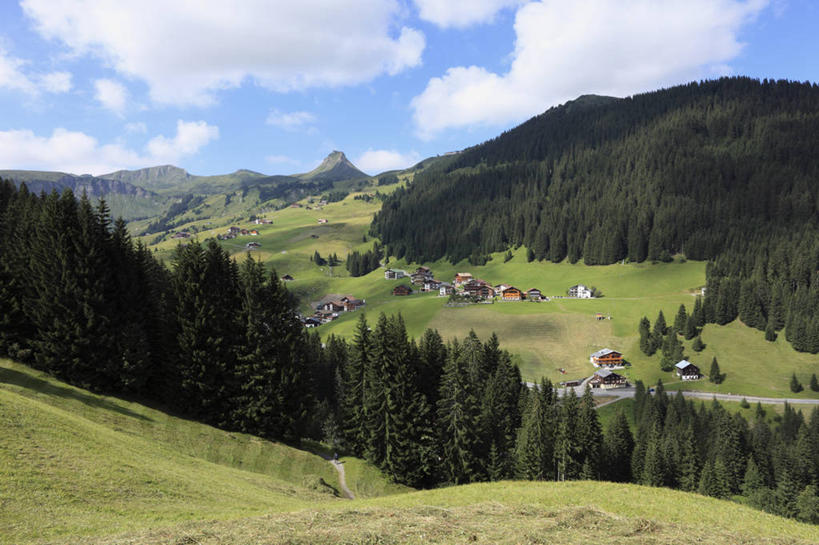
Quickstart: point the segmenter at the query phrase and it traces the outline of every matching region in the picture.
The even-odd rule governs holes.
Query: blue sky
[[[216,174],[246,168],[273,175],[311,170],[332,149],[342,150],[368,174],[409,165],[423,158],[477,144],[549,108],[586,92],[622,96],[698,79],[732,75],[819,81],[819,5],[809,0],[543,0],[305,0],[181,1],[7,0],[0,5],[0,169],[41,169],[93,174],[171,163],[197,174]]]

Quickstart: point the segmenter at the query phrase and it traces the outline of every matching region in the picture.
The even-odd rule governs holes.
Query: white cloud
[[[768,4],[768,0],[690,0],[685,3],[653,0],[594,0],[567,2],[560,0],[544,0],[525,5],[518,10],[515,23],[516,41],[510,70],[504,74],[497,74],[477,66],[451,68],[441,77],[432,78],[423,92],[412,100],[414,122],[419,136],[429,138],[448,128],[481,125],[500,125],[525,119],[554,105],[587,93],[623,96],[725,72],[727,63],[739,54],[743,45],[738,38],[738,32]]]
[[[475,24],[491,22],[496,14],[503,9],[520,5],[525,3],[529,0],[413,0],[419,10],[419,15],[421,19],[431,22],[442,28],[464,28]]]
[[[277,110],[271,111],[266,120],[266,123],[289,131],[302,130],[310,131],[316,120],[316,115],[306,111],[284,112]]]
[[[11,56],[4,50],[0,47],[0,88],[4,88],[29,93],[36,93],[36,87],[30,79],[23,73],[22,68],[26,63],[22,60]]]
[[[404,11],[400,0],[350,0],[343,2],[271,2],[267,0],[244,0],[239,3],[210,0],[171,2],[167,0],[144,0],[140,2],[89,2],[78,0],[22,0],[22,8],[44,37],[62,40],[74,53],[95,55],[125,75],[147,81],[152,99],[164,103],[206,105],[214,101],[214,91],[238,86],[248,79],[262,86],[281,92],[320,86],[342,86],[366,82],[382,74],[395,74],[419,64],[426,40],[419,31],[406,27],[395,30]]]
[[[50,136],[40,136],[29,130],[18,130],[0,131],[0,168],[17,169],[55,170],[78,174],[88,173],[97,175],[125,168],[140,168],[165,162],[176,162],[182,157],[196,153],[211,140],[218,136],[218,129],[201,122],[186,123],[179,120],[177,127],[177,135],[173,138],[158,136],[149,141],[145,151],[141,153],[118,144],[100,144],[95,138],[84,133],[60,128],[54,129]]]
[[[65,93],[70,91],[73,87],[72,80],[72,76],[71,72],[59,71],[43,74],[39,79],[40,87],[44,90],[51,93]]]
[[[151,157],[157,162],[173,163],[183,156],[194,154],[202,147],[219,137],[218,127],[210,125],[203,121],[189,122],[177,120],[177,133],[175,137],[169,138],[161,135],[153,138],[147,143],[147,149]]]
[[[124,85],[114,80],[108,79],[98,79],[94,81],[95,93],[95,98],[103,107],[121,115],[126,107],[128,93]]]
[[[421,157],[417,152],[402,153],[395,150],[375,150],[370,148],[355,160],[354,164],[363,171],[373,173],[380,173],[388,170],[401,169],[411,166],[420,161]]]
[[[130,122],[125,124],[124,128],[126,133],[131,134],[147,134],[147,125],[143,122]]]

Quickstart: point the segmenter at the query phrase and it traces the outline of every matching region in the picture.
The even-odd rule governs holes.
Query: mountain
[[[241,169],[229,174],[206,176],[192,175],[185,170],[172,165],[164,165],[130,171],[122,170],[101,176],[105,178],[120,180],[160,193],[178,195],[191,192],[206,194],[216,194],[234,190],[246,181],[263,178],[267,175],[245,169]]]
[[[307,173],[294,175],[301,180],[314,180],[334,182],[365,178],[370,178],[367,174],[358,169],[346,156],[343,152],[334,150],[326,157],[318,167]]]
[[[59,172],[30,171],[22,170],[0,170],[0,178],[9,179],[19,186],[23,181],[29,190],[35,193],[56,191],[60,192],[65,189],[70,189],[78,196],[84,192],[90,197],[97,198],[113,193],[143,198],[156,198],[156,194],[152,192],[125,180],[85,175],[80,176]]]
[[[819,352],[819,230],[819,157],[814,146],[819,139],[819,86],[815,84],[742,78],[726,78],[692,83],[621,99],[587,96],[552,109],[491,140],[464,151],[440,167],[417,173],[412,184],[387,198],[372,227],[392,255],[416,262],[469,259],[472,264],[484,263],[490,253],[526,245],[530,259],[608,264],[627,259],[634,262],[669,260],[676,253],[690,259],[714,261],[707,275],[706,319],[723,325],[739,317],[744,323],[765,331],[771,341],[781,329],[797,351]]]

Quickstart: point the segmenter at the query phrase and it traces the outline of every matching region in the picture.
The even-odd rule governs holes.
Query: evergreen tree
[[[765,337],[766,341],[772,342],[776,341],[777,337],[778,337],[776,331],[772,317],[770,314],[766,325],[765,332]]]
[[[364,453],[367,439],[366,422],[364,410],[364,393],[367,389],[367,378],[366,371],[370,366],[369,361],[372,350],[372,344],[371,337],[365,314],[361,313],[357,322],[353,342],[350,348],[350,355],[342,371],[343,395],[341,401],[342,426],[347,448],[357,456],[362,457]]]
[[[701,352],[705,347],[704,343],[703,343],[700,335],[697,335],[695,339],[692,344],[692,349],[696,352]]]
[[[604,476],[616,482],[630,482],[631,458],[634,447],[634,440],[625,413],[621,409],[605,431],[604,442],[604,450],[607,469]]]
[[[687,491],[696,491],[699,481],[699,455],[697,447],[693,424],[689,422],[687,426],[682,427],[679,439],[680,447],[680,461],[678,471],[678,481],[681,489]]]
[[[704,326],[706,322],[704,312],[703,305],[703,301],[701,296],[697,296],[695,300],[694,308],[691,315],[695,327],[700,328]]]
[[[676,315],[673,327],[679,332],[685,331],[686,325],[688,321],[688,315],[684,304],[681,304]]]
[[[716,357],[713,357],[709,373],[709,381],[717,384],[721,384],[724,379],[724,375],[721,373],[719,365]]]
[[[531,248],[527,248],[527,262],[531,262],[534,261],[535,257],[535,253],[533,249]]]
[[[793,393],[798,393],[802,391],[804,389],[802,385],[797,378],[795,374],[793,372],[792,377],[790,383],[790,388]]]
[[[720,498],[727,498],[730,494],[730,489],[727,484],[727,472],[721,460],[712,461],[708,460],[703,468],[698,490],[700,494]]]
[[[577,424],[577,441],[580,459],[583,466],[583,479],[598,479],[602,462],[603,446],[603,437],[593,397],[591,392],[591,388],[587,385],[580,402]]]
[[[695,337],[696,337],[698,333],[698,329],[696,323],[696,319],[692,313],[686,320],[683,332],[686,340],[690,340]]]
[[[811,391],[818,392],[819,392],[819,381],[817,381],[817,378],[816,373],[812,373],[809,385]]]
[[[792,477],[788,467],[783,467],[781,474],[777,480],[777,487],[775,492],[776,506],[777,513],[786,517],[794,517],[798,514],[797,499],[800,491],[797,484]]]
[[[650,321],[645,317],[643,317],[640,322],[639,328],[640,340],[640,348],[643,353],[649,356],[653,355],[656,350],[650,330]]]
[[[557,472],[556,478],[561,481],[575,479],[581,476],[583,460],[578,435],[579,406],[577,397],[574,389],[570,388],[567,395],[562,396],[559,414],[559,420],[556,438],[554,455]]]
[[[529,396],[528,405],[522,419],[522,424],[518,432],[515,448],[515,455],[517,463],[517,472],[520,477],[530,480],[545,480],[553,478],[554,474],[553,463],[554,443],[554,412],[552,406],[546,402],[543,395],[537,393]],[[546,386],[545,382],[542,386]]]
[[[819,524],[819,493],[815,485],[808,485],[797,497],[795,502],[796,518],[801,521],[812,524]]]

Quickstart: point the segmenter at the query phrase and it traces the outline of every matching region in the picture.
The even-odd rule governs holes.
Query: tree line
[[[387,254],[421,263],[447,257],[454,263],[525,245],[528,259],[608,264],[620,261],[670,261],[672,254],[709,262],[704,307],[706,322],[724,324],[738,318],[774,339],[781,331],[796,350],[819,353],[819,177],[819,160],[812,143],[819,139],[819,84],[725,77],[620,99],[587,96],[550,110],[489,141],[442,160],[416,173],[413,183],[387,197],[370,230],[384,242]]]

